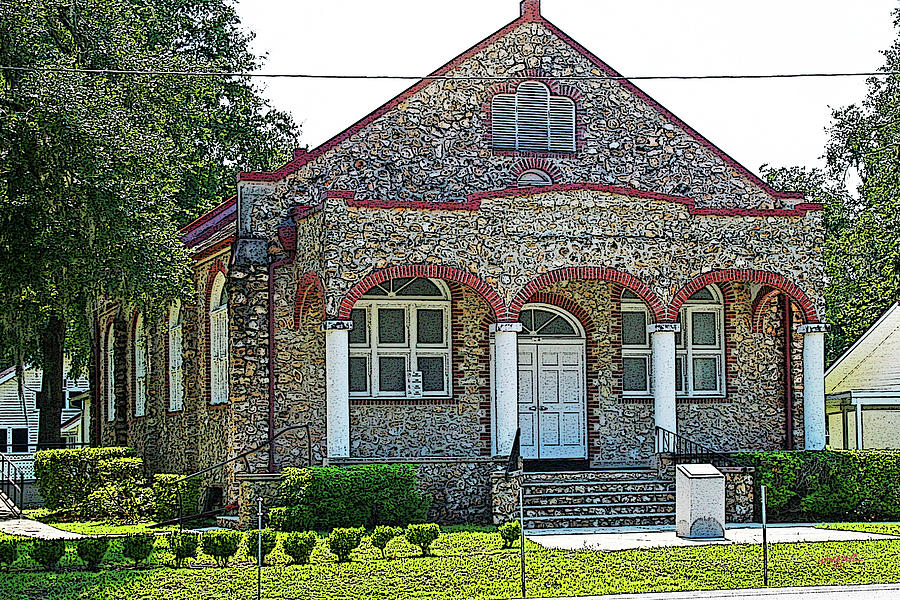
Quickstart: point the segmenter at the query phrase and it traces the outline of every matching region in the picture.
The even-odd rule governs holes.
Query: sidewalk
[[[0,533],[45,539],[58,539],[69,540],[90,537],[86,535],[64,531],[47,524],[37,521],[29,519],[9,519],[11,520],[0,521]]]
[[[565,530],[547,530],[548,533],[526,532],[528,539],[546,548],[567,550],[586,549],[609,551],[662,547],[673,547],[718,544],[757,544],[762,542],[762,530],[760,524],[734,524],[727,526],[724,538],[704,540],[689,540],[677,537],[672,526],[648,526],[644,527],[596,529],[587,531]],[[900,537],[862,532],[814,528],[814,524],[776,524],[768,526],[767,539],[771,543],[882,540],[896,540]]]

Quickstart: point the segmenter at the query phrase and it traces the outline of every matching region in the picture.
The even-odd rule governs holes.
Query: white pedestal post
[[[349,386],[349,332],[352,328],[352,321],[323,321],[322,328],[325,334],[326,392],[326,420],[327,458],[350,457]]]
[[[654,400],[654,425],[677,434],[676,396],[675,383],[676,357],[676,333],[680,331],[680,323],[653,323],[646,327],[651,339],[652,365],[652,384]]]
[[[507,322],[490,325],[490,330],[494,335],[494,361],[493,382],[496,407],[496,455],[505,456],[510,454],[518,423],[518,350],[517,337],[522,328],[521,323],[511,323]]]
[[[798,326],[797,331],[803,335],[803,390],[804,412],[804,431],[805,449],[812,450],[825,448],[826,421],[825,410],[825,380],[824,375],[825,353],[825,334],[830,327],[826,324],[809,324]]]

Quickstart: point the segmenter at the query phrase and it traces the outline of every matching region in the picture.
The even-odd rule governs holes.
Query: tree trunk
[[[58,447],[62,443],[61,430],[61,420],[65,399],[64,376],[65,378],[63,359],[66,322],[55,312],[50,317],[40,336],[41,355],[43,359],[42,386],[36,397],[36,403],[39,410],[38,439],[38,447]]]

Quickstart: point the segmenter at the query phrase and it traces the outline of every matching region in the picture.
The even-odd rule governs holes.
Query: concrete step
[[[21,517],[21,512],[19,509],[6,494],[0,491],[0,520],[7,520]]]
[[[525,506],[540,506],[586,504],[597,505],[623,503],[675,502],[675,491],[643,492],[605,492],[546,494],[530,494],[524,495]]]
[[[600,516],[640,516],[646,514],[675,514],[675,502],[657,502],[655,503],[623,503],[593,504],[570,504],[531,506],[525,505],[524,510],[526,519],[532,517],[555,516],[583,516],[587,517]]]
[[[528,483],[524,483],[524,491],[525,495],[544,494],[574,494],[578,493],[585,494],[605,492],[630,493],[674,492],[674,482],[656,479],[623,479],[621,480],[594,482],[583,482],[545,481]]]
[[[675,513],[645,513],[630,515],[601,515],[579,516],[549,516],[525,517],[525,530],[551,529],[592,528],[655,525],[675,525]]]
[[[623,469],[587,470],[577,471],[529,472],[524,473],[524,480],[525,484],[547,482],[602,482],[617,481],[654,480],[658,478],[658,473],[655,469],[641,468]]]

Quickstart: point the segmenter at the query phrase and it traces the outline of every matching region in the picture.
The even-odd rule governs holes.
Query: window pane
[[[548,311],[537,309],[532,311],[534,320],[533,325],[535,331],[540,331],[545,324],[546,324],[556,316]]]
[[[349,392],[366,392],[368,388],[367,382],[368,378],[367,357],[349,357]]]
[[[7,436],[7,429],[3,428],[5,429],[0,429],[0,453],[8,453],[7,443],[8,445]]]
[[[12,430],[12,452],[28,452],[28,428],[16,428]]]
[[[403,357],[379,357],[379,390],[383,392],[405,392],[406,388],[405,382],[406,364],[406,359]]]
[[[715,299],[709,288],[706,287],[699,290],[692,295],[688,300],[707,300],[714,301]]]
[[[351,320],[353,324],[353,328],[349,333],[348,339],[350,344],[356,344],[365,345],[367,341],[366,320],[366,309],[353,309],[351,312]]]
[[[417,362],[417,368],[422,374],[423,392],[437,392],[444,391],[444,357],[418,357]]]
[[[556,316],[541,329],[540,333],[544,335],[558,335],[575,336],[577,334],[573,327],[564,319],[562,317]]]
[[[684,357],[678,356],[676,360],[675,385],[678,392],[684,391]]]
[[[401,344],[406,342],[405,313],[404,309],[389,309],[383,308],[378,310],[378,327],[379,343]]]
[[[443,320],[444,314],[442,310],[428,309],[421,309],[417,311],[417,339],[418,343],[427,344],[444,344],[444,325]]]
[[[696,345],[702,345],[713,346],[717,344],[716,325],[716,317],[715,313],[709,312],[694,312],[692,315],[692,343]]]
[[[399,297],[404,296],[417,296],[442,298],[443,295],[437,285],[426,278],[416,278],[407,285],[397,291],[396,295]]]
[[[647,360],[643,357],[636,358],[623,358],[623,387],[624,391],[648,391],[647,378],[648,371],[647,368]]]
[[[642,312],[622,312],[623,328],[623,345],[646,345],[647,326],[646,319],[646,313]]]
[[[718,389],[717,382],[717,359],[714,357],[700,357],[693,359],[693,367],[694,389],[698,391],[715,391]]]
[[[534,327],[534,315],[532,310],[524,310],[520,315],[520,319],[519,319],[523,326],[523,330],[526,332],[533,332],[535,328]]]

